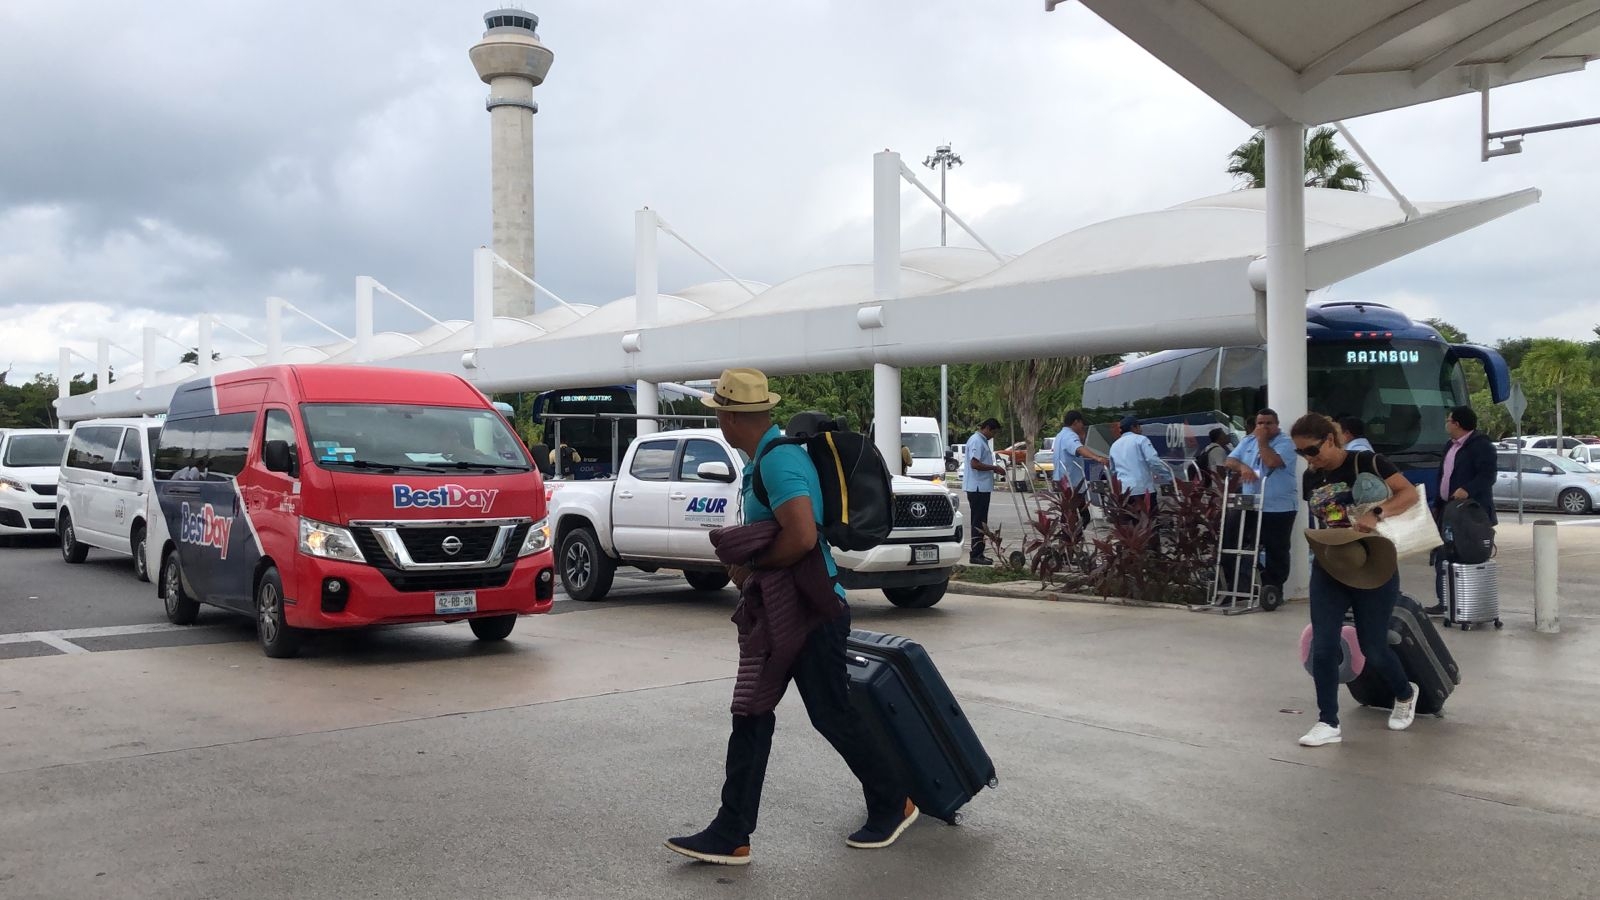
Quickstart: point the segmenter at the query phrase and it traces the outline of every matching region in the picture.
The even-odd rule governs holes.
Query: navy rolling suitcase
[[[1390,620],[1389,642],[1398,656],[1409,680],[1418,685],[1419,695],[1417,710],[1420,714],[1442,715],[1444,703],[1460,682],[1459,668],[1437,629],[1416,600],[1402,593]],[[1347,685],[1353,698],[1361,705],[1392,708],[1395,698],[1370,661],[1361,674]]]
[[[962,815],[957,811],[985,786],[997,787],[994,765],[924,648],[905,637],[852,629],[846,647],[852,702],[879,751],[890,759],[909,785],[912,800],[922,812],[952,824],[959,824]]]

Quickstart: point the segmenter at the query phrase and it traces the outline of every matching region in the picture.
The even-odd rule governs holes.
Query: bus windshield
[[[1458,365],[1448,355],[1446,346],[1437,342],[1388,340],[1314,342],[1308,346],[1308,396],[1311,409],[1336,417],[1354,416],[1365,421],[1368,438],[1378,452],[1390,457],[1423,455],[1438,457],[1449,438],[1445,430],[1445,419],[1451,407],[1467,402],[1467,391]]]
[[[3,464],[9,467],[43,467],[60,466],[68,436],[64,434],[33,434],[31,435],[15,435],[7,442]]]
[[[525,452],[502,416],[492,409],[386,404],[308,404],[301,408],[313,462],[322,467],[384,468],[462,470],[468,474],[475,470],[528,470]]]

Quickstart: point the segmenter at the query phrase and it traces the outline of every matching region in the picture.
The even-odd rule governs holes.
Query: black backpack
[[[1494,530],[1487,513],[1478,502],[1470,499],[1449,501],[1441,514],[1441,533],[1444,543],[1443,549],[1449,560],[1464,564],[1473,565],[1487,562],[1494,554]]]
[[[787,436],[771,442],[755,462],[752,488],[757,500],[770,508],[769,498],[761,477],[761,463],[766,453],[780,445],[793,444],[805,449],[818,473],[823,499],[821,532],[828,544],[839,549],[856,551],[870,549],[887,539],[893,523],[893,496],[889,469],[874,444],[863,435],[846,429],[843,424],[820,413],[808,413],[796,415],[786,428]]]

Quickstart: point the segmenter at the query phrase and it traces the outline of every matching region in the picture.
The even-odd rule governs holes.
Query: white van
[[[48,429],[0,429],[0,543],[17,536],[52,534],[55,527],[57,480],[68,432]]]
[[[153,494],[151,462],[163,423],[159,420],[133,418],[88,420],[73,425],[60,473],[56,530],[65,562],[82,563],[91,547],[134,557],[134,575],[144,582],[149,580],[147,541],[148,506]]]
[[[938,420],[930,417],[918,417],[902,416],[901,421],[901,443],[911,451],[911,465],[905,474],[910,477],[937,482],[942,482],[947,470],[946,463],[945,440],[940,429]]]

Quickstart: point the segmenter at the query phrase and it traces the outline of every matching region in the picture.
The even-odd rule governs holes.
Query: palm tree
[[[1558,452],[1561,446],[1563,422],[1562,402],[1565,389],[1586,384],[1594,379],[1595,363],[1588,357],[1587,348],[1583,343],[1559,339],[1537,339],[1524,358],[1519,371],[1536,387],[1553,390],[1556,398],[1556,434]]]
[[[1361,166],[1335,140],[1336,128],[1324,126],[1307,135],[1305,150],[1305,186],[1366,192],[1371,180]],[[1259,131],[1230,154],[1227,172],[1238,179],[1240,188],[1265,188],[1265,133]]]
[[[1081,380],[1089,371],[1094,359],[1087,356],[1014,359],[985,367],[999,399],[1015,417],[1027,446],[1023,465],[1031,466],[1036,438],[1044,423],[1043,399],[1072,380]]]

